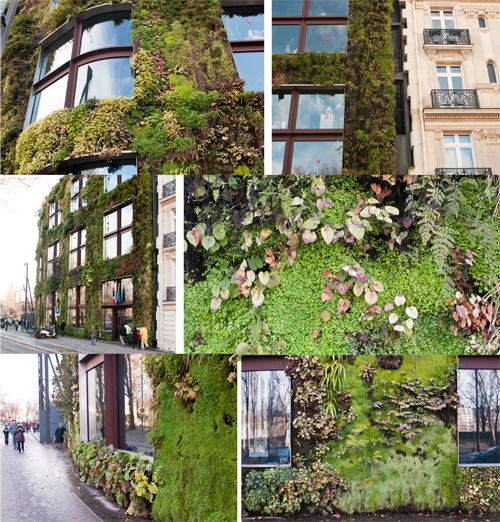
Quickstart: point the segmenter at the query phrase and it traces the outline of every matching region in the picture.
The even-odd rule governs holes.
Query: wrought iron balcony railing
[[[492,168],[436,168],[435,173],[437,175],[448,175],[446,176],[455,175],[492,175]]]
[[[164,184],[163,183],[163,187],[162,196],[163,198],[168,197],[176,193],[176,181],[174,180],[168,183]]]
[[[432,103],[432,108],[455,108],[476,109],[480,108],[477,91],[472,89],[450,90],[438,89],[440,90],[435,89],[431,91]]]
[[[460,44],[465,45],[471,45],[470,35],[468,29],[424,29],[424,45],[456,45]]]
[[[176,232],[172,232],[163,235],[163,248],[168,248],[177,246],[176,245]]]
[[[169,302],[175,302],[176,300],[176,287],[166,287],[166,301]]]

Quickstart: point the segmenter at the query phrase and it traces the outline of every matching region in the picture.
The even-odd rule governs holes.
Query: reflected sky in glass
[[[239,75],[245,82],[245,91],[264,91],[264,52],[236,52],[233,54]]]
[[[344,122],[344,94],[338,94],[332,95],[326,94],[300,94],[299,100],[296,129],[334,129],[343,128]]]
[[[264,39],[264,13],[259,14],[241,15],[240,14],[232,15],[224,14],[222,18],[228,37],[229,41],[248,40],[260,40]]]
[[[297,50],[300,27],[299,25],[274,25],[272,29],[272,54],[296,54]]]
[[[348,16],[348,6],[349,0],[310,0],[309,16]]]
[[[272,94],[272,129],[288,129],[288,124],[291,100],[292,94],[284,94],[280,95],[276,94]]]
[[[73,43],[73,38],[63,44],[64,37],[53,45],[48,47],[44,52],[42,63],[41,63],[39,79],[41,79],[45,76],[70,60]]]
[[[315,25],[309,24],[307,27],[305,48],[305,52],[315,51],[316,52],[326,52],[328,53],[339,52],[346,53],[347,33],[347,25]]]
[[[130,37],[131,29],[131,23],[129,19],[124,19],[124,13],[115,14],[117,15],[103,15],[86,20],[83,25],[83,30],[80,48],[80,55],[91,50],[106,47],[125,45],[133,45]],[[110,16],[115,19],[109,20]]]
[[[104,97],[123,96],[130,97],[134,86],[130,63],[130,58],[114,58],[101,60],[87,64],[78,67],[74,106],[78,105],[93,97],[100,99]]]
[[[279,175],[283,174],[283,167],[285,151],[286,146],[286,142],[272,141],[272,174]]]
[[[303,8],[303,0],[272,0],[272,16],[301,16]]]
[[[121,209],[121,228],[123,228],[131,224],[132,222],[133,212],[133,208],[132,204],[126,206]]]
[[[340,175],[342,172],[342,159],[343,143],[340,141],[322,141],[318,142],[308,141],[301,142],[297,140],[294,144],[292,163],[292,174],[301,175],[299,174],[316,175]]]
[[[33,122],[45,117],[52,112],[59,109],[63,109],[65,104],[66,93],[68,78],[67,74],[63,76],[63,77],[51,84],[36,95],[35,100],[33,115],[31,122]]]

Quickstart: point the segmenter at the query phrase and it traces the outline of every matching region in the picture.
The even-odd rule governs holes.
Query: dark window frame
[[[88,178],[84,175],[75,175],[71,181],[71,190],[72,192],[73,183],[78,181],[79,185],[78,187],[78,191],[75,195],[71,197],[70,208],[72,208],[74,201],[78,199],[78,208],[71,212],[76,212],[80,210],[87,205],[83,205],[81,194],[82,190],[86,184]],[[83,182],[85,178],[85,184]]]
[[[49,230],[53,229],[51,228],[56,228],[61,222],[60,216],[60,211],[58,203],[55,199],[54,201],[49,202]],[[53,212],[52,213],[50,208],[52,204],[55,204],[55,211]],[[52,218],[54,218],[54,225],[51,227],[50,223]]]
[[[119,206],[114,208],[110,211],[103,214],[103,219],[111,214],[116,213],[117,215],[117,227],[115,231],[105,234],[104,227],[104,220],[103,223],[103,260],[104,258],[104,242],[111,238],[115,236],[117,237],[117,241],[116,250],[117,253],[115,257],[118,257],[125,254],[121,254],[121,235],[129,231],[132,231],[132,237],[133,239],[133,216],[131,223],[123,228],[121,225],[121,210],[129,205],[133,206],[132,207],[132,217],[134,209],[132,199],[130,199],[125,202]],[[109,259],[114,259],[112,258],[106,258]]]
[[[77,253],[77,265],[73,268],[69,268],[68,264],[68,270],[73,270],[76,268],[83,266],[81,259],[82,251],[86,249],[86,240],[82,245],[82,232],[87,229],[85,227],[81,227],[75,230],[74,230],[69,233],[70,242],[69,247],[70,248],[69,253],[69,258],[71,258],[71,254]],[[78,236],[77,247],[72,249],[71,248],[71,236],[77,232]]]
[[[233,53],[246,52],[264,52],[264,38],[260,39],[250,40],[235,40],[229,41]],[[234,4],[236,5],[227,5],[223,6],[223,11],[227,14],[237,14],[238,11],[247,11],[251,10],[256,12],[253,14],[264,14],[264,5],[262,4],[243,6]]]
[[[498,78],[496,68],[494,64],[492,63],[488,63],[487,66],[488,75],[489,83],[492,84],[497,84],[498,82]]]
[[[82,285],[74,287],[70,287],[68,290],[72,288],[76,290],[76,305],[70,305],[68,301],[68,327],[70,322],[69,315],[70,310],[76,310],[76,328],[85,328],[80,326],[80,318],[79,313],[82,308],[85,313],[86,303],[80,304],[81,288],[86,288]],[[86,301],[86,295],[85,298]]]
[[[131,308],[133,305],[133,299],[124,301],[120,303],[109,301],[104,301],[104,296],[101,305],[101,312],[103,308]],[[114,283],[116,293],[118,290],[118,284],[121,285],[123,280],[127,279],[131,279],[132,285],[132,293],[133,291],[133,278],[132,275],[101,281],[102,284],[112,282]]]

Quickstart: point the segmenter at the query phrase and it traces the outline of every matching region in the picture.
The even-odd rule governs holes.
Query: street
[[[137,344],[135,350],[128,346],[122,347],[119,342],[112,342],[97,340],[95,346],[92,345],[90,339],[84,339],[66,336],[62,337],[59,335],[57,339],[37,339],[27,334],[13,330],[6,332],[2,329],[0,332],[0,353],[5,354],[22,354],[45,353],[78,353],[82,354],[95,353],[121,354],[144,353],[172,353],[153,348],[142,350],[139,349]]]
[[[66,458],[64,449],[57,450],[55,446],[40,444],[32,433],[27,433],[24,454],[13,450],[11,437],[8,446],[4,445],[2,439],[1,456],[1,502],[0,509],[1,519],[6,522],[126,522],[130,521],[139,522],[144,519],[136,517],[132,518],[124,514],[125,510],[119,507],[116,503],[105,501],[104,494],[99,490],[80,482],[70,458]]]

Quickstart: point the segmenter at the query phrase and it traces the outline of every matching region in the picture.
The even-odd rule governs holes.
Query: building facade
[[[500,1],[468,1],[446,0],[435,2],[428,0],[405,0],[403,16],[407,24],[404,34],[406,41],[406,60],[404,66],[409,76],[408,96],[410,100],[412,122],[411,143],[415,165],[414,174],[500,174],[500,89],[498,68],[500,64]]]
[[[153,319],[154,284],[152,270],[153,250],[153,184],[150,176],[138,175],[134,161],[110,163],[105,166],[89,168],[85,165],[72,168],[72,173],[62,177],[45,200],[39,213],[39,241],[36,253],[38,267],[35,291],[37,324],[52,324],[65,322],[67,335],[89,337],[90,328],[96,327],[102,340],[119,341],[119,328],[126,324],[137,327],[147,326],[151,343],[156,334]]]
[[[158,334],[157,332],[158,345],[162,349],[175,352],[176,316],[176,204],[177,185],[180,185],[182,195],[182,178],[174,175],[160,175],[158,179],[158,231],[157,242],[159,273],[159,280],[157,298],[158,304],[157,313]]]

